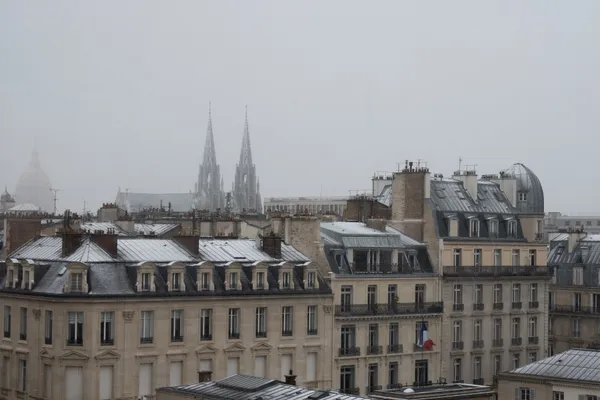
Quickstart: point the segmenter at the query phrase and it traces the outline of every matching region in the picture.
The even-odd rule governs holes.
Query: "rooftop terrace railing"
[[[444,276],[451,277],[501,277],[524,276],[530,276],[549,277],[552,273],[550,269],[546,266],[445,266],[443,269]]]

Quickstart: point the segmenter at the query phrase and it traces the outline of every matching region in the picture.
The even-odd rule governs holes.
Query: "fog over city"
[[[242,145],[246,105],[253,158],[262,196],[343,196],[356,189],[370,189],[370,176],[376,171],[393,171],[406,159],[426,161],[431,171],[449,176],[459,165],[475,165],[479,174],[496,173],[519,161],[535,172],[544,186],[545,210],[567,213],[598,213],[599,185],[595,185],[600,101],[599,2],[495,1],[410,2],[400,1],[147,1],[41,1],[3,0],[0,9],[0,181],[12,194],[36,147],[40,164],[58,195],[58,210],[96,209],[104,202],[114,201],[118,191],[161,193],[193,191],[203,157],[210,103],[217,160],[226,191],[231,188]]]

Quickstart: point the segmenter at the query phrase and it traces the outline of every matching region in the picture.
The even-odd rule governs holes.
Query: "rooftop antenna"
[[[56,215],[57,213],[57,192],[62,191],[64,191],[60,189],[50,188],[50,191],[54,192],[53,201],[53,206],[54,210],[53,211],[53,215]]]
[[[460,173],[462,166],[462,157],[459,157],[458,169],[459,173]]]

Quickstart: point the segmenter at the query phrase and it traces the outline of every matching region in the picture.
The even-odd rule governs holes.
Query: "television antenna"
[[[50,191],[54,192],[53,201],[53,205],[54,209],[53,211],[53,215],[56,216],[57,212],[57,192],[62,191],[64,191],[60,189],[50,188]]]

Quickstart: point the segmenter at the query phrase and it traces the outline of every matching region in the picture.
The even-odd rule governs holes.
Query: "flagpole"
[[[425,359],[424,358],[424,351],[425,341],[424,334],[422,338],[421,356],[421,360]],[[422,325],[421,329],[423,328],[425,323],[424,318],[422,320]]]

